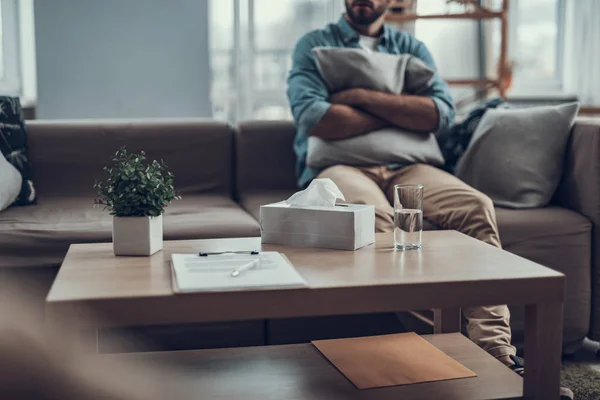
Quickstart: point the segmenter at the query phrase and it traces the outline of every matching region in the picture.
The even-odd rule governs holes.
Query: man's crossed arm
[[[437,108],[434,102],[431,98],[425,96],[405,95],[397,95],[363,89],[351,89],[334,94],[331,99],[332,103],[339,104],[343,104],[363,110],[385,121],[390,125],[409,130],[429,133],[436,130],[439,122],[439,118]]]
[[[338,140],[356,136],[391,125],[386,121],[376,116],[357,109],[350,105],[341,103],[337,104],[333,103],[324,115],[316,124],[308,134],[311,136],[316,136],[326,140]]]
[[[414,131],[431,132],[437,129],[439,117],[435,103],[429,97],[408,95],[396,95],[363,89],[350,89],[333,95],[330,99],[332,105],[324,116],[308,134],[312,136],[317,136],[327,140],[336,140],[355,136],[388,126],[393,126]]]

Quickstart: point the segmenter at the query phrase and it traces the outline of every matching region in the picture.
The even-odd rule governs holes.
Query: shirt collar
[[[347,44],[353,41],[357,41],[359,39],[359,35],[345,18],[343,15],[342,15],[337,24],[341,32],[344,43]],[[383,26],[383,32],[380,38],[380,44],[385,45],[390,41],[391,29],[385,23]]]

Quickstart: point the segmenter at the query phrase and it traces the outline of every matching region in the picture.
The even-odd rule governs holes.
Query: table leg
[[[545,303],[543,304],[530,304],[526,306],[525,321],[525,355],[526,361],[524,379],[524,396],[529,399],[540,400],[559,400],[560,372],[562,349],[563,303]]]
[[[461,332],[461,308],[442,308],[440,309],[434,309],[434,333],[438,334],[441,333],[446,333]]]

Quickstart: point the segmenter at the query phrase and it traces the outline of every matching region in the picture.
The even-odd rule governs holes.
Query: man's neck
[[[344,14],[344,17],[348,23],[352,26],[352,28],[360,34],[360,35],[372,37],[377,37],[381,35],[383,28],[384,20],[383,16],[369,25],[358,25],[353,23],[350,19],[347,14]]]

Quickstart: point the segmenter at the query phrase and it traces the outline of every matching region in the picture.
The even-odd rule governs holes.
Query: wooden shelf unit
[[[451,79],[446,81],[449,85],[458,86],[470,86],[488,89],[497,89],[501,97],[506,98],[506,93],[511,76],[511,71],[510,62],[508,58],[508,20],[510,0],[503,0],[501,9],[496,11],[480,6],[471,6],[475,10],[462,13],[434,14],[419,14],[412,12],[395,12],[394,10],[404,10],[413,8],[414,3],[411,1],[399,1],[393,2],[390,6],[391,11],[386,16],[386,21],[399,23],[404,22],[414,21],[422,19],[453,19],[482,20],[499,19],[501,23],[501,30],[500,53],[497,78],[495,79],[488,78],[482,79]]]

